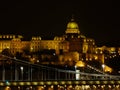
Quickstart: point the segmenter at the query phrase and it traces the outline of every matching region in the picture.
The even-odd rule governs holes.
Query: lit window
[[[7,35],[7,38],[9,38],[9,35]]]
[[[5,38],[5,35],[2,37]]]
[[[13,35],[13,38],[15,38],[15,35]]]
[[[10,38],[12,38],[12,35],[10,35]]]

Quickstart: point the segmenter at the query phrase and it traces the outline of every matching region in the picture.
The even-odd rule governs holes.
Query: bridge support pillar
[[[17,82],[19,75],[18,77],[18,73],[16,65],[15,66],[15,79]]]
[[[58,90],[58,86],[56,85],[54,85],[54,89],[52,90]]]

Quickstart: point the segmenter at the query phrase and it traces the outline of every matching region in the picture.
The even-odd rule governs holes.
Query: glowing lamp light
[[[24,84],[24,82],[19,82],[19,85],[23,86]]]
[[[6,85],[10,85],[9,81],[5,81]]]
[[[26,85],[30,85],[31,83],[30,82],[26,82]]]
[[[56,81],[53,83],[56,85],[59,83]]]
[[[11,83],[15,86],[17,86],[17,82],[15,82]]]
[[[62,80],[61,84],[65,84],[64,80],[63,82]]]
[[[47,84],[50,85],[53,83],[49,81],[48,80]]]
[[[38,83],[37,82],[33,82],[33,85],[38,85]]]

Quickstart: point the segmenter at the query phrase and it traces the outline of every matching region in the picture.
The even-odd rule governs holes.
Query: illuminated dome
[[[67,24],[67,29],[78,29],[79,28],[77,23],[75,22],[73,21],[75,20],[70,20],[72,21]]]
[[[71,20],[67,25],[66,35],[68,33],[78,33],[79,34],[80,33],[78,24],[73,20],[75,19],[71,19]]]

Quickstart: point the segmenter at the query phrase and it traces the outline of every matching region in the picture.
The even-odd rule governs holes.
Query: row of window
[[[9,39],[15,38],[15,35],[0,35],[0,38],[11,38]]]
[[[32,37],[32,40],[41,40],[41,37]]]

